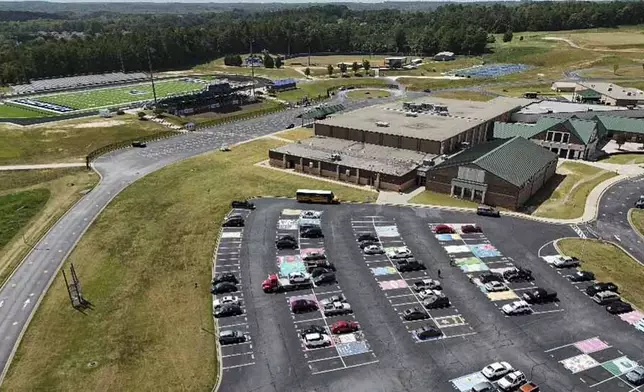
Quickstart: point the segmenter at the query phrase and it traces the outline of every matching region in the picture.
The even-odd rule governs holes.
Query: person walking
[[[441,274],[441,270],[439,269],[438,268],[437,274],[439,279],[443,278],[442,277]]]

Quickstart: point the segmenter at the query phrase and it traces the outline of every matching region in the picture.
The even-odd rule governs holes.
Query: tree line
[[[524,31],[546,31],[644,24],[644,2],[530,2],[512,6],[497,4],[447,5],[430,12],[407,12],[393,9],[377,10],[353,10],[341,5],[329,5],[264,12],[234,11],[178,15],[162,14],[119,14],[102,12],[79,17],[72,14],[62,19],[59,14],[33,19],[21,15],[15,20],[0,22],[0,84],[16,83],[41,78],[118,71],[139,71],[148,69],[147,51],[151,48],[151,60],[155,70],[183,69],[224,56],[250,52],[251,43],[255,53],[267,52],[282,55],[325,52],[397,53],[402,54],[427,55],[446,50],[461,54],[480,54],[486,50],[489,34]]]

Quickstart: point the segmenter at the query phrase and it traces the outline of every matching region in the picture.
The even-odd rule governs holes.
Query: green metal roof
[[[520,136],[528,139],[532,137],[546,129],[541,126],[537,126],[536,124],[510,123],[496,122],[494,124],[494,130],[493,134],[494,138],[503,138],[501,139],[511,138],[516,136]]]
[[[586,89],[578,92],[575,92],[575,95],[579,96],[586,99],[599,99],[601,98],[601,94],[594,90],[590,89]]]
[[[606,131],[611,132],[626,132],[644,134],[644,120],[640,119],[630,118],[626,117],[610,116],[599,115],[594,117],[598,122],[602,124]]]
[[[495,138],[510,138],[516,136],[520,136],[529,139],[540,133],[551,129],[555,126],[561,124],[571,133],[575,134],[584,144],[588,144],[592,137],[595,126],[595,122],[593,121],[574,118],[561,118],[544,116],[539,118],[535,124],[507,123],[495,122],[493,134]]]
[[[476,145],[471,148],[456,154],[444,162],[436,166],[434,170],[458,165],[473,164],[488,172],[501,178],[518,187],[524,184],[552,161],[557,159],[557,155],[520,136],[509,139],[498,139],[487,143]]]
[[[323,105],[316,107],[297,116],[298,117],[304,119],[312,119],[325,116],[331,114],[344,110],[346,108],[340,104],[336,104],[334,105]]]

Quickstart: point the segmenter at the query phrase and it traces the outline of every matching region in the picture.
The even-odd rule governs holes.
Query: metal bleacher
[[[105,86],[147,80],[147,75],[142,72],[127,73],[115,72],[95,75],[87,75],[48,79],[34,80],[28,84],[14,85],[10,87],[15,95],[52,92],[80,88]]]

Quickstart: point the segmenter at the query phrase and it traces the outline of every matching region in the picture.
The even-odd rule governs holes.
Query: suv
[[[219,337],[219,343],[222,345],[236,344],[245,342],[247,340],[247,336],[243,332],[234,330],[225,330],[220,332]]]
[[[525,269],[521,267],[509,270],[503,272],[503,278],[509,282],[531,281],[535,279],[534,278],[531,270]]]
[[[233,273],[220,273],[215,275],[215,276],[212,280],[212,284],[213,286],[223,282],[229,282],[234,284],[238,284],[238,280],[236,277]]]
[[[291,311],[294,313],[301,313],[314,311],[318,310],[317,302],[311,300],[303,299],[298,299],[291,302]]]
[[[323,260],[327,259],[325,254],[324,251],[313,250],[306,252],[302,257],[303,262],[304,261]]]
[[[601,305],[605,305],[610,303],[616,301],[620,300],[620,295],[611,291],[603,291],[595,294],[592,298],[595,302]]]
[[[368,234],[362,234],[358,237],[357,241],[360,242],[367,241],[371,241],[378,242],[379,240],[377,236],[371,233],[366,233]]]
[[[322,268],[334,271],[336,270],[336,268],[333,263],[332,263],[325,259],[320,259],[318,260],[309,260],[305,262],[306,268],[308,273],[311,273],[314,269],[318,268]]]
[[[334,273],[329,271],[327,272],[322,273],[314,278],[314,281],[315,285],[327,284],[334,283],[337,281]]]
[[[483,205],[479,205],[477,209],[477,215],[487,216],[496,217],[500,217],[500,212],[495,208],[491,206]]]
[[[133,141],[132,143],[132,147],[139,148],[144,148],[148,145],[144,142],[140,141]]]
[[[455,232],[453,228],[447,225],[443,224],[439,225],[434,228],[434,233],[437,234],[454,234]]]
[[[565,268],[576,267],[580,265],[580,263],[579,259],[575,257],[563,256],[559,256],[554,260],[553,265],[558,268]]]
[[[478,278],[481,284],[491,283],[489,282],[496,281],[503,282],[504,280],[502,275],[498,273],[490,272],[480,274]]]
[[[244,218],[240,215],[232,215],[228,217],[227,217],[223,224],[221,225],[224,227],[243,227],[244,225]]]
[[[218,307],[214,310],[214,317],[218,318],[223,317],[227,317],[241,315],[244,313],[240,305],[236,304],[225,304],[225,305]]]
[[[231,202],[231,206],[232,208],[243,209],[254,209],[256,208],[254,204],[246,200],[236,200]]]
[[[300,236],[304,238],[319,238],[324,237],[322,230],[318,227],[309,227],[300,231]]]
[[[614,284],[611,282],[599,282],[587,287],[585,291],[589,296],[593,296],[597,294],[598,292],[607,291],[618,293],[618,287]]]
[[[416,271],[420,270],[424,270],[425,268],[424,264],[412,258],[407,259],[402,259],[396,260],[396,267],[399,272]]]
[[[277,249],[297,249],[298,245],[296,240],[291,236],[285,236],[280,238],[275,242]]]

